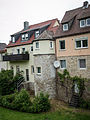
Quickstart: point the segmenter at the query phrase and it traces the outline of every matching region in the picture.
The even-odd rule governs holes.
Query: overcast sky
[[[23,23],[24,21],[28,21],[29,23],[29,25],[34,24],[48,20],[52,19],[57,18],[61,21],[62,17],[64,16],[65,12],[66,11],[79,7],[80,7],[84,4],[83,3],[85,0],[0,0],[0,42],[4,42],[8,44],[8,43],[10,40],[10,35],[19,31],[22,29],[23,29]],[[90,4],[90,0],[87,0],[89,2]]]

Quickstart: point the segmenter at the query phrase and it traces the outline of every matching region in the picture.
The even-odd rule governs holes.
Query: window
[[[31,66],[31,74],[35,73],[34,72],[34,66]]]
[[[53,48],[53,43],[54,42],[50,41],[50,48]]]
[[[25,54],[25,48],[22,48],[22,54]]]
[[[60,65],[61,69],[66,69],[66,60],[60,60]]]
[[[81,39],[76,39],[75,44],[76,44],[76,48],[88,48],[88,38],[79,38]]]
[[[29,81],[29,69],[26,69],[26,81]]]
[[[85,27],[85,20],[80,20],[80,27]]]
[[[86,19],[86,25],[89,26],[90,26],[90,18]]]
[[[61,50],[65,49],[65,40],[61,40],[63,41],[60,41],[60,48]]]
[[[13,70],[13,66],[10,66],[10,69]]]
[[[86,59],[79,59],[79,68],[83,69],[84,68],[85,70],[86,66]]]
[[[24,34],[22,36],[22,41],[28,40],[28,33]]]
[[[37,67],[37,73],[40,74],[41,74],[41,67]]]
[[[90,26],[90,18],[85,19],[81,20],[80,21],[80,27],[83,27]]]
[[[33,46],[31,46],[30,49],[30,51],[33,51]]]
[[[20,49],[17,49],[17,54],[20,54]]]
[[[15,37],[12,37],[11,39],[14,44],[15,41]]]
[[[37,38],[38,37],[40,33],[39,34],[39,30],[35,32],[35,38]]]
[[[63,24],[63,31],[67,31],[68,29],[68,24]]]
[[[39,46],[39,42],[36,42],[36,47],[38,50]]]
[[[16,73],[19,73],[20,71],[19,66],[16,66]]]

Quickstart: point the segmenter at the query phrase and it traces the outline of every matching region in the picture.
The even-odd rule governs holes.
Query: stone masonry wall
[[[55,80],[56,76],[56,71],[53,65],[53,64],[55,60],[55,55],[38,55],[34,57],[35,65],[35,73],[36,73],[34,77],[35,83],[34,85],[35,89],[35,93],[36,95],[40,93],[41,91],[45,93],[48,93],[50,97],[51,98],[55,98],[56,96],[56,78]],[[37,67],[41,67],[41,74],[37,74]]]
[[[59,62],[61,60],[66,60],[67,68],[66,68],[69,72],[71,76],[82,76],[80,77],[85,78],[89,79],[88,81],[85,81],[85,88],[83,96],[84,98],[90,100],[90,61],[90,56],[71,56],[67,57],[60,57],[58,58]],[[68,102],[68,99],[66,95],[66,91],[65,87],[61,85],[59,79],[57,79],[57,95],[58,99],[62,100],[66,102]],[[79,69],[78,64],[78,59],[86,59],[86,69]],[[69,101],[71,99],[72,93],[71,88],[69,92],[68,90],[69,96]],[[63,70],[59,68],[58,69],[57,71],[61,73],[63,72]]]

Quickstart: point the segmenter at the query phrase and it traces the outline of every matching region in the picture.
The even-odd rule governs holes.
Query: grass
[[[25,113],[23,112],[19,112],[11,110],[1,107],[0,108],[0,120],[90,120],[90,111],[84,111],[83,113],[80,111],[76,111],[78,112],[74,111],[75,109],[68,108],[67,110],[63,109],[64,110],[60,110],[53,112],[51,110],[51,112],[36,114]]]

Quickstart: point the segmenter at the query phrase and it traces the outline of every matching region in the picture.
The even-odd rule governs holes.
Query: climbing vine
[[[67,90],[69,86],[72,88],[76,87],[75,86],[75,82],[76,83],[79,90],[79,93],[78,93],[80,97],[81,97],[85,88],[84,83],[84,82],[86,79],[87,78],[82,78],[77,76],[71,77],[68,71],[65,69],[63,72],[63,73],[58,72],[58,75],[60,79],[61,84],[65,86]],[[66,87],[65,85],[66,83]],[[65,83],[65,84],[64,85],[64,83]]]

